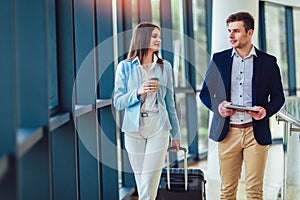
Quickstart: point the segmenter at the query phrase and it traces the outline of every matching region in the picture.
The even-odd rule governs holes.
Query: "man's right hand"
[[[226,117],[231,116],[236,113],[236,110],[232,109],[231,109],[224,107],[224,104],[231,104],[231,102],[225,101],[223,101],[223,102],[219,104],[218,109],[219,114],[223,117]]]

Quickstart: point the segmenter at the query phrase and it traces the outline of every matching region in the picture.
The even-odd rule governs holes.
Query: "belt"
[[[247,128],[253,125],[252,122],[247,122],[249,123],[241,124],[230,124],[231,127],[236,128]]]
[[[158,112],[141,112],[141,117],[148,117],[157,116],[158,114]]]

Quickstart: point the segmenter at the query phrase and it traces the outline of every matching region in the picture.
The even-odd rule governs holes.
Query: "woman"
[[[140,23],[134,30],[127,59],[120,62],[116,70],[114,100],[114,105],[117,110],[125,110],[122,127],[122,131],[125,132],[125,147],[128,152],[129,160],[135,175],[139,198],[141,200],[155,200],[158,186],[163,165],[168,146],[170,132],[171,134],[171,145],[178,148],[174,151],[179,151],[180,141],[180,133],[179,124],[175,108],[172,69],[170,63],[158,57],[161,39],[160,28],[154,24],[148,23]],[[152,78],[156,78],[156,80],[149,80]]]

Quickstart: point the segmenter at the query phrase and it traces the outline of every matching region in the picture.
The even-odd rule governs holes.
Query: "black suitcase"
[[[163,169],[161,177],[156,200],[190,200],[194,199],[201,200],[206,200],[205,189],[205,185],[206,181],[204,178],[204,172],[200,169],[187,169],[186,148],[180,147],[181,150],[184,150],[184,168],[169,168],[169,159],[167,154],[167,161],[168,165],[167,169]],[[167,184],[169,179],[169,185]],[[167,173],[169,169],[169,174]]]

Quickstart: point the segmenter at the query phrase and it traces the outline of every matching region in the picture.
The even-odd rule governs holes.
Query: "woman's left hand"
[[[170,151],[177,152],[180,150],[180,140],[172,140],[171,142],[171,146],[177,146],[175,147],[177,148]]]

